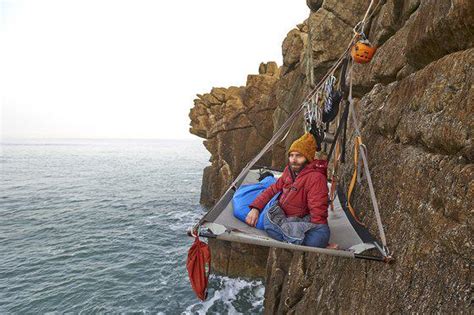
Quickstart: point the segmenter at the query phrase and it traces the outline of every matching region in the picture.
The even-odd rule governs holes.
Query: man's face
[[[298,172],[304,167],[307,162],[307,160],[303,155],[298,152],[290,152],[289,155],[289,164],[292,169],[294,172]]]

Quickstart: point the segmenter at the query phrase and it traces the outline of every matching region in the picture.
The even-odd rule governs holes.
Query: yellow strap
[[[355,220],[362,225],[364,225],[357,216],[355,211],[350,202],[351,198],[352,192],[355,186],[357,177],[357,172],[359,160],[359,146],[362,144],[362,140],[360,136],[356,136],[354,143],[354,170],[352,178],[349,186],[348,193],[348,199],[347,197],[348,203],[348,207]]]

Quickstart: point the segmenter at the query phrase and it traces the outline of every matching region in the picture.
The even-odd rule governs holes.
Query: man
[[[246,223],[251,226],[255,226],[258,220],[259,213],[276,193],[281,193],[276,204],[269,209],[264,218],[264,228],[269,236],[275,239],[301,245],[317,247],[328,247],[330,232],[327,221],[328,213],[327,162],[328,161],[315,159],[316,141],[311,133],[305,133],[302,137],[293,142],[288,152],[289,163],[286,167],[282,175],[278,180],[259,195],[250,206],[251,210],[246,217]]]

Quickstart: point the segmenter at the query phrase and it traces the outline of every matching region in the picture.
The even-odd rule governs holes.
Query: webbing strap
[[[363,178],[363,174],[365,174],[361,171],[362,163],[362,155],[359,155],[358,167],[357,174],[357,183],[361,183]],[[361,143],[360,148],[360,150],[364,150],[365,155],[368,156],[367,152],[367,148],[365,144]]]
[[[377,200],[371,177],[370,171],[368,167],[368,160],[365,147],[365,149],[360,150],[360,153],[362,160],[364,168],[364,172],[369,188],[370,195],[374,211],[379,232],[380,238],[384,247],[387,248],[385,232],[384,231]],[[356,160],[356,152],[359,153],[359,148],[363,146],[359,125],[355,111],[354,106],[354,102],[352,96],[352,88],[353,66],[353,60],[351,64],[350,75],[349,102],[350,109],[349,110],[349,115],[351,116],[354,127],[356,139],[354,150],[354,156],[355,168],[353,176],[351,183],[354,182],[354,185],[357,176],[357,172],[358,156]],[[348,204],[350,201],[350,195],[348,192]],[[353,188],[350,187],[351,193]]]
[[[334,140],[329,151],[328,156],[328,162],[330,161],[332,154],[335,148],[336,140],[338,140],[338,138],[344,127],[347,123],[347,121],[349,110],[349,104],[348,102],[342,102],[347,104],[346,105],[342,114],[339,121],[339,125],[336,131],[334,138]]]
[[[340,146],[339,141],[336,141],[335,158],[334,158],[332,175],[331,178],[330,203],[331,202],[330,207],[331,205],[331,211],[334,211],[334,202],[336,193],[336,189],[338,182],[338,178],[337,173],[338,169],[338,165],[340,154]]]
[[[374,211],[379,232],[380,238],[384,247],[388,246],[386,245],[386,239],[381,218],[377,200],[371,177],[370,171],[368,167],[368,161],[366,153],[364,149],[356,151],[360,151],[360,156],[361,154],[364,170],[364,174],[368,184],[369,190],[370,195]],[[354,125],[359,125],[353,108],[353,103],[350,99],[350,104],[352,109],[350,112]],[[357,136],[356,139],[360,139],[360,141],[357,145],[357,149],[358,148],[363,146],[362,141],[360,136]],[[355,180],[354,175],[352,180],[356,181]],[[356,150],[356,148],[353,149]]]
[[[354,146],[354,169],[350,184],[349,185],[347,196],[347,201],[348,207],[352,215],[356,221],[360,224],[365,226],[358,217],[354,208],[352,207],[351,202],[351,198],[353,190],[355,186],[358,172],[359,156],[359,147],[362,143],[362,140],[360,136],[355,137]]]

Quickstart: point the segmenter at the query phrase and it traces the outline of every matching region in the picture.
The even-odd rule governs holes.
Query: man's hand
[[[252,208],[250,212],[248,214],[245,220],[245,221],[248,225],[253,226],[255,227],[257,223],[259,216],[259,210],[255,208]]]

